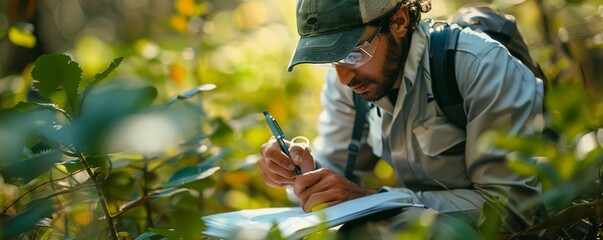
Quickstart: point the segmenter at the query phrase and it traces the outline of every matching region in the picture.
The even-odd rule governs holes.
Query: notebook
[[[269,233],[279,231],[282,237],[288,239],[300,239],[319,230],[324,230],[361,217],[377,212],[389,209],[412,206],[417,207],[425,207],[421,204],[413,204],[410,195],[401,192],[391,191],[371,195],[364,197],[348,201],[317,211],[307,213],[303,211],[301,207],[288,207],[249,209],[217,214],[201,217],[206,226],[203,235],[228,239],[264,239]]]

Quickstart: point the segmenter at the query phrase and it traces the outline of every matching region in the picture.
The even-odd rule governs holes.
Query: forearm
[[[443,213],[465,211],[482,210],[481,209],[485,200],[481,194],[476,189],[458,189],[435,191],[423,191],[415,192],[407,188],[399,188],[383,187],[389,191],[398,191],[413,196],[413,202],[423,204],[427,207]]]

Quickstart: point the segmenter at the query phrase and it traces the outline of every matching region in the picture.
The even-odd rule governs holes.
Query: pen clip
[[[264,111],[264,114],[266,118],[268,125],[274,136],[278,139],[284,139],[285,137],[284,133],[278,124],[274,117],[269,114],[268,111]]]
[[[283,153],[284,152],[291,160],[291,155],[284,141],[284,137],[285,137],[284,133],[280,127],[277,122],[268,112],[269,111],[264,111],[264,114],[266,118],[267,123],[269,127],[280,146]],[[299,166],[295,165],[295,172],[297,175],[301,175],[301,170]]]

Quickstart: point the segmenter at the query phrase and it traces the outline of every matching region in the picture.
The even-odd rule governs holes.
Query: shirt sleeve
[[[473,185],[473,189],[459,189],[413,192],[403,188],[392,189],[410,194],[419,202],[430,208],[446,213],[461,213],[462,217],[468,217],[477,222],[484,204],[489,204],[498,210],[506,225],[503,229],[504,232],[511,232],[525,226],[533,221],[536,210],[525,206],[527,201],[540,193],[540,185],[534,176],[521,176],[507,168],[505,161],[506,151],[489,148],[485,149],[479,145],[483,142],[479,137],[490,130],[515,136],[535,134],[536,130],[533,123],[534,118],[542,113],[543,83],[533,75],[519,60],[512,58],[508,51],[497,42],[488,41],[484,44],[474,44],[478,41],[484,42],[483,38],[471,33],[460,39],[455,63],[457,80],[464,100],[464,108],[467,115],[465,160],[467,174]],[[476,51],[476,46],[484,46]]]
[[[535,208],[526,208],[525,204],[528,200],[540,193],[540,186],[535,176],[522,176],[508,168],[505,161],[506,151],[486,146],[481,138],[486,133],[492,131],[512,136],[536,134],[534,119],[537,115],[542,113],[543,93],[542,81],[536,78],[521,62],[510,55],[507,49],[497,42],[487,41],[479,51],[468,51],[470,40],[479,41],[473,32],[466,37],[464,42],[460,40],[457,52],[456,71],[460,91],[464,99],[464,108],[467,115],[465,158],[468,176],[477,192],[466,196],[476,196],[502,207],[500,214],[507,223],[529,223],[535,215]],[[436,198],[447,193],[424,193],[423,199]],[[463,199],[458,203],[467,201]]]

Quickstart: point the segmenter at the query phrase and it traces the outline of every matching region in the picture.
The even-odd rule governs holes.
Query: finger
[[[265,158],[261,158],[257,163],[260,169],[261,174],[262,178],[266,181],[266,183],[272,186],[282,186],[292,184],[294,181],[295,174],[290,171],[285,170],[281,168],[277,165],[272,164],[270,160]]]
[[[295,164],[299,166],[301,168],[302,172],[307,172],[312,170],[316,168],[316,164],[312,155],[310,148],[305,144],[301,144],[295,143],[291,145],[290,150],[291,156]]]
[[[296,177],[294,185],[294,190],[299,199],[302,204],[307,204],[314,195],[313,194],[327,192],[329,195],[330,199],[320,199],[320,201],[328,202],[336,200],[339,201],[344,201],[372,194],[374,194],[375,190],[365,189],[351,182],[342,176],[328,169],[321,169]],[[319,181],[316,182],[315,176],[320,176]],[[313,204],[312,207],[316,207]]]
[[[280,165],[274,161],[273,162],[274,159],[265,162],[266,166],[269,172],[270,172],[281,177],[289,179],[293,179],[296,175],[294,171],[294,166],[292,163],[292,167],[284,168]]]
[[[276,141],[270,141],[262,145],[261,152],[266,170],[272,172],[281,176],[285,178],[292,178],[296,176],[294,172],[295,166],[290,158],[281,151]]]
[[[277,184],[268,176],[268,172],[269,170],[266,166],[266,162],[265,158],[261,157],[260,157],[256,163],[260,171],[260,175],[268,185],[273,186]]]
[[[261,172],[261,176],[265,181],[267,185],[274,187],[283,187],[287,185],[289,185],[293,183],[293,181],[292,179],[284,178],[278,175],[270,174],[266,172]]]
[[[319,192],[312,194],[304,204],[303,207],[304,211],[308,212],[315,211],[341,203],[343,201],[342,199],[338,199],[332,196],[332,194],[328,191],[324,191],[326,192]]]
[[[265,158],[284,169],[286,169],[289,171],[294,171],[295,167],[295,165],[289,156],[288,156],[282,151],[278,142],[274,141],[275,142],[269,142],[267,146],[265,148],[262,154]]]
[[[279,175],[273,173],[266,165],[266,161],[262,158],[258,160],[257,164],[260,170],[260,175],[267,185],[275,187],[276,186],[280,187],[286,185],[291,184],[293,183],[293,179],[285,178]]]
[[[258,162],[260,169],[265,173],[266,179],[264,180],[269,180],[275,184],[281,185],[285,184],[293,184],[293,179],[296,175],[293,170],[295,166],[288,168],[283,168],[278,162],[278,158],[288,158],[287,156],[280,152],[280,150],[274,150],[270,142],[270,141],[261,146],[261,153],[262,157]],[[292,160],[287,160],[290,162]]]
[[[315,185],[322,181],[324,177],[332,173],[329,169],[320,169],[308,172],[296,177],[295,179],[295,183],[293,184],[294,192],[300,199],[304,196],[306,196],[302,194],[309,189],[314,187],[314,191],[321,190],[315,186]]]

